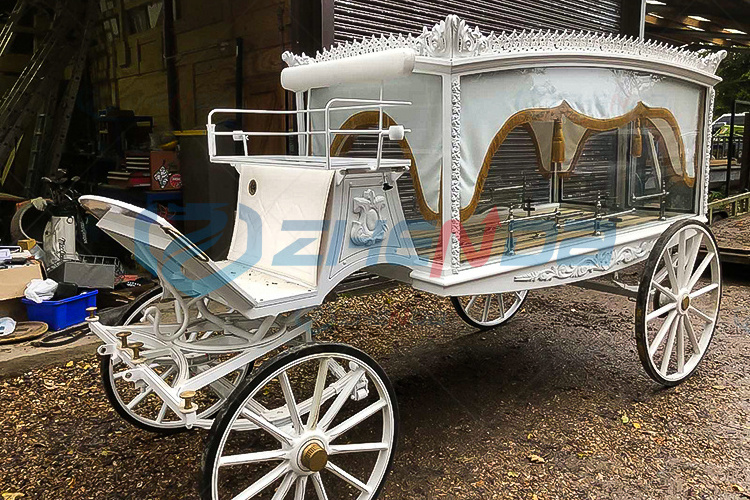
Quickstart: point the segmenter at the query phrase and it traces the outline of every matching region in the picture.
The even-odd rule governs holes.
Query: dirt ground
[[[383,494],[386,499],[597,499],[736,499],[750,496],[750,270],[726,268],[720,327],[698,374],[676,389],[662,389],[645,376],[637,356],[633,332],[633,302],[625,298],[569,287],[531,292],[525,306],[509,324],[480,333],[460,322],[448,300],[402,288],[363,298],[342,298],[316,312],[320,338],[352,343],[374,355],[385,368],[395,385],[401,412],[401,437],[395,464]],[[97,358],[27,373],[24,377],[0,379],[0,491],[5,499],[196,499],[201,454],[207,431],[194,431],[167,437],[154,436],[129,426],[108,406],[98,378]]]
[[[711,227],[720,248],[726,248],[743,250],[747,251],[750,250],[750,213],[737,217],[727,218],[722,220],[716,221]]]

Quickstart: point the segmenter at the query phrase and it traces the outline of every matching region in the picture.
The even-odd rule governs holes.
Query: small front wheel
[[[314,344],[291,349],[269,360],[235,390],[215,418],[204,454],[201,491],[203,500],[218,500],[243,498],[369,500],[377,498],[392,464],[398,431],[398,413],[394,391],[384,372],[372,358],[355,348],[340,344]]]
[[[457,313],[463,321],[475,328],[486,329],[505,323],[520,309],[528,294],[527,290],[512,292],[478,295],[451,297],[451,301]]]
[[[675,223],[660,236],[651,252],[646,264],[637,297],[635,324],[638,353],[643,366],[649,376],[662,385],[671,386],[679,384],[693,374],[706,352],[713,336],[718,319],[721,294],[721,272],[717,244],[709,228],[701,222],[689,220]]]
[[[128,365],[120,361],[114,361],[111,355],[100,356],[100,373],[105,394],[116,412],[126,421],[132,425],[148,432],[165,435],[186,431],[181,416],[174,413],[162,399],[151,389],[145,386],[136,386],[122,377],[129,370]],[[216,413],[230,392],[245,376],[249,368],[245,366],[208,386],[201,394],[202,402],[207,407],[199,413],[198,418],[209,418]],[[155,306],[173,310],[174,306],[169,302],[164,302],[161,287],[155,287],[137,298],[122,318],[122,326],[147,323],[149,319],[146,313],[150,307]],[[153,369],[170,385],[174,385],[180,378],[179,364],[168,354],[150,360],[149,366]],[[191,353],[188,356],[188,376],[195,376],[221,361],[215,356]],[[156,349],[167,349],[166,345],[148,335],[132,335],[131,341],[143,341],[146,351]]]

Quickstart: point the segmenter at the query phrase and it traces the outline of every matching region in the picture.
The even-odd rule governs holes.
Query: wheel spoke
[[[354,444],[334,445],[330,445],[330,455],[353,453],[380,451],[384,451],[388,449],[388,443],[377,442],[379,443],[364,443]]]
[[[691,277],[686,287],[688,290],[692,290],[697,282],[705,271],[710,263],[711,263],[716,254],[713,252],[708,252],[701,262],[701,263],[695,271]]]
[[[269,486],[283,475],[289,471],[289,467],[287,463],[282,463],[232,499],[235,500],[247,500],[255,496]]]
[[[700,289],[689,294],[690,298],[692,299],[700,296],[710,292],[718,288],[719,287],[719,283],[713,283],[711,284],[706,286]]]
[[[679,320],[674,322],[673,322],[669,335],[663,356],[660,371],[663,376],[666,376],[671,358],[675,340],[677,327],[679,324]]]
[[[296,475],[292,472],[288,472],[282,481],[272,498],[272,500],[283,500],[294,482]]]
[[[163,402],[156,420],[157,423],[162,423],[164,418],[165,418],[167,409],[168,407],[166,403],[167,402]]]
[[[492,296],[492,295],[486,295],[485,297],[485,301],[483,310],[482,315],[482,322],[486,324],[489,314]]]
[[[472,296],[467,305],[465,309],[467,313],[468,313],[475,303],[479,296],[480,295],[475,295],[473,296]]]
[[[219,458],[219,466],[225,466],[247,464],[279,460],[283,460],[287,454],[286,450],[280,449],[279,450],[267,451],[232,455],[224,456]]]
[[[666,305],[659,308],[653,311],[646,316],[646,321],[647,323],[660,316],[665,313],[675,309],[677,305],[676,302],[671,302]]]
[[[326,465],[326,469],[356,488],[365,493],[371,493],[370,489],[367,485],[356,478],[336,465],[329,461]]]
[[[684,321],[687,332],[691,343],[693,347],[693,352],[698,355],[701,354],[700,344],[695,333],[690,320],[689,315],[687,315]]]
[[[679,282],[675,274],[675,264],[673,263],[672,256],[669,248],[664,252],[665,266],[666,270],[669,277],[670,284],[672,289],[674,293],[677,293],[679,289]]]
[[[673,292],[662,285],[654,281],[652,284],[658,291],[667,296],[670,300],[675,301],[676,301],[676,297],[674,293]]]
[[[318,424],[318,428],[325,431],[337,415],[365,373],[365,369],[359,368],[346,375],[351,378],[345,382],[341,388],[341,391]]]
[[[328,372],[328,358],[324,358],[320,362],[317,375],[310,412],[307,423],[307,429],[315,429],[317,425],[320,411],[322,397]]]
[[[241,411],[242,415],[244,416],[253,423],[271,435],[280,442],[290,444],[293,442],[292,437],[285,432],[274,425],[262,416],[247,408],[243,408]]]
[[[328,497],[322,481],[322,476],[321,478],[320,473],[317,473],[312,476],[313,485],[316,492],[319,500],[328,500]]]
[[[685,272],[685,266],[687,258],[687,252],[686,248],[687,242],[687,231],[680,231],[678,240],[677,251],[677,272],[676,274],[679,281],[679,286],[683,286],[684,282]]]
[[[685,266],[685,278],[683,282],[686,283],[691,276],[692,276],[695,265],[700,249],[703,238],[702,234],[698,233],[692,239],[691,237],[692,245],[688,253],[688,257],[687,262]]]
[[[667,333],[671,327],[677,315],[677,311],[672,311],[667,317],[658,332],[649,348],[649,354],[652,359],[656,351],[663,341]]]
[[[684,372],[685,358],[684,339],[685,335],[684,316],[679,319],[678,323],[677,332],[677,373],[681,374]]]
[[[295,489],[295,493],[294,500],[304,500],[305,496],[305,492],[308,478],[308,476],[301,476],[297,478]]]
[[[137,395],[127,404],[127,409],[132,410],[139,404],[149,395],[153,392],[153,388],[148,388],[143,390]]]
[[[279,376],[279,381],[295,432],[300,433],[303,431],[303,426],[293,392],[287,373],[284,371]]]
[[[359,424],[382,409],[387,406],[387,403],[382,399],[365,408],[347,419],[332,429],[327,434],[330,441],[332,441],[355,426]]]
[[[505,315],[505,307],[502,294],[498,294],[497,296],[500,308],[500,318],[503,318]]]
[[[693,312],[700,317],[705,321],[708,323],[713,323],[715,320],[715,318],[709,316],[699,309],[692,305],[688,308],[688,312]]]
[[[655,274],[653,281],[654,283],[658,283],[661,284],[668,274],[665,265],[665,267]]]

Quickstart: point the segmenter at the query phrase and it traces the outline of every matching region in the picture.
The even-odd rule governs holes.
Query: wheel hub
[[[679,308],[681,313],[684,314],[686,313],[690,306],[690,298],[689,294],[686,293],[682,295],[682,296],[679,300]]]
[[[300,465],[305,468],[313,472],[318,472],[324,469],[328,460],[328,455],[325,449],[318,442],[312,442],[303,447],[300,457]]]

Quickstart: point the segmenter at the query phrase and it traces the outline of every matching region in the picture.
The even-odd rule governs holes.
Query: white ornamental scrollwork
[[[715,88],[709,89],[707,116],[704,133],[705,148],[704,159],[704,163],[702,171],[703,179],[703,196],[701,202],[701,214],[707,217],[708,209],[708,202],[710,186],[710,171],[712,127],[715,95]]]
[[[353,221],[350,237],[353,244],[359,246],[370,246],[383,240],[387,228],[387,224],[382,214],[386,204],[386,198],[382,195],[376,195],[373,189],[366,189],[361,197],[353,197],[353,212],[358,215],[358,220]]]
[[[285,52],[281,57],[288,67],[338,59],[398,48],[412,48],[418,55],[439,58],[467,57],[496,54],[574,53],[622,55],[677,65],[687,68],[713,74],[726,55],[726,51],[708,52],[696,52],[652,40],[646,41],[637,38],[611,34],[574,31],[549,31],[529,30],[483,34],[478,27],[470,28],[467,22],[454,15],[450,15],[430,28],[424,27],[421,34],[417,36],[400,34],[372,36],[358,41],[337,44],[318,53],[313,57]]]
[[[461,172],[460,163],[460,133],[461,99],[460,77],[454,76],[451,82],[451,180],[450,188],[451,204],[451,269],[454,274],[459,272],[460,262],[460,208],[461,204],[460,191],[460,176]]]
[[[594,255],[583,257],[573,264],[556,264],[544,269],[520,275],[514,277],[515,282],[550,282],[554,280],[568,280],[582,278],[593,273],[603,273],[615,267],[632,263],[647,256],[654,244],[654,241],[645,241],[634,247],[627,246],[615,249],[603,250]]]

